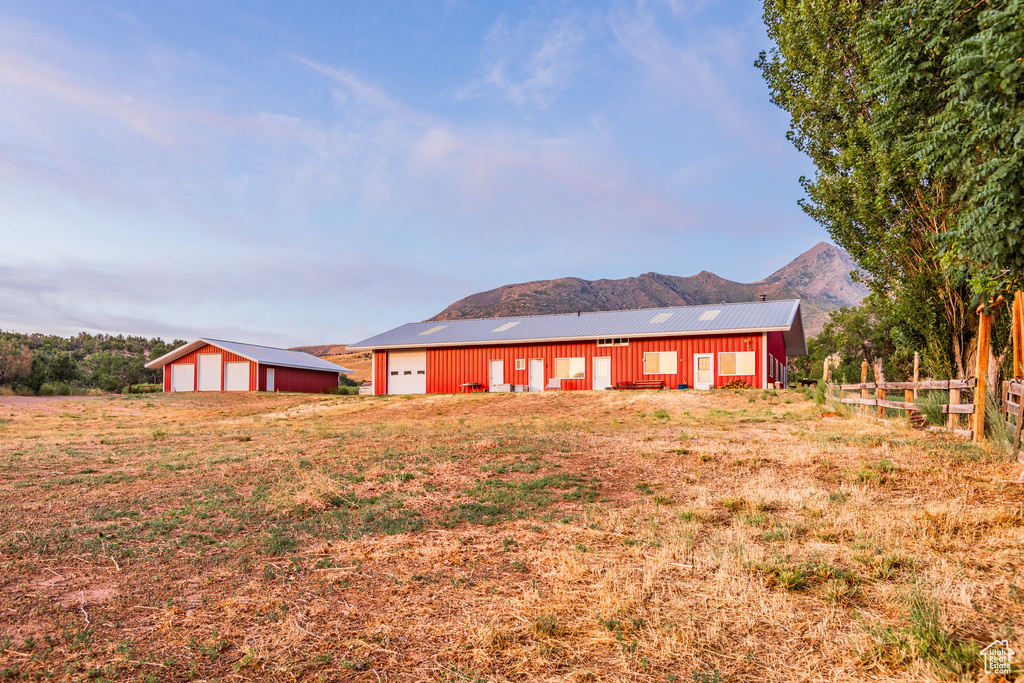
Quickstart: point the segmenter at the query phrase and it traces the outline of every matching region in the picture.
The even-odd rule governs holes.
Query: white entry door
[[[175,364],[171,366],[171,392],[191,392],[195,390],[195,364]]]
[[[387,394],[426,394],[426,351],[390,351],[387,355]]]
[[[694,388],[704,390],[712,388],[714,381],[713,354],[695,354],[694,359]]]
[[[275,368],[267,368],[266,373],[266,391],[271,392],[275,391]]]
[[[222,385],[222,355],[205,353],[197,355],[198,387],[198,391],[221,391]]]
[[[610,371],[611,357],[594,357],[593,362],[593,390],[603,390],[611,386]]]
[[[504,361],[500,359],[493,359],[489,361],[489,392],[500,391],[499,385],[505,384],[504,379]]]
[[[529,359],[529,391],[542,391],[544,388],[544,363],[543,359]]]

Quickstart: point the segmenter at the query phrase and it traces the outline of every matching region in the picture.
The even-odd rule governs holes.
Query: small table
[[[483,385],[479,383],[473,382],[469,382],[459,385],[463,388],[466,388],[467,392],[474,392],[483,389]]]

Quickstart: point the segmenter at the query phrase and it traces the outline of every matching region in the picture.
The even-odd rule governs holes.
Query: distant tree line
[[[25,394],[66,394],[81,390],[96,389],[111,392],[126,384],[157,383],[161,381],[161,371],[145,369],[145,363],[185,344],[185,340],[175,340],[169,343],[161,339],[130,336],[92,335],[84,332],[69,338],[54,335],[26,334],[0,331],[0,389]]]
[[[920,378],[948,379],[948,366],[934,363],[916,344],[918,338],[903,333],[904,329],[896,318],[897,314],[885,301],[875,295],[871,295],[858,306],[841,308],[831,312],[821,332],[807,340],[808,355],[789,359],[791,381],[796,381],[803,378],[822,379],[825,358],[831,358],[830,367],[834,381],[841,383],[856,383],[860,381],[862,363],[866,362],[871,369],[868,381],[875,381],[875,367],[879,370],[887,381],[907,381],[912,377],[915,351],[920,354]],[[1002,373],[1011,373],[1011,360],[1010,317],[1005,306],[995,312],[993,318],[991,348],[997,366]]]

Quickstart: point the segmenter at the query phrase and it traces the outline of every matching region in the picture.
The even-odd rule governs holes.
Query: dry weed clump
[[[1000,637],[1022,652],[1024,492],[1007,483],[1009,463],[957,439],[838,416],[823,421],[814,405],[799,393],[740,390],[721,392],[594,392],[408,397],[315,397],[280,395],[0,398],[0,662],[0,678],[80,680],[370,680],[501,681],[522,680],[751,681],[979,679],[979,648]]]

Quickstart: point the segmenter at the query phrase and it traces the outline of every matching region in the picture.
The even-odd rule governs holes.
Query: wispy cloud
[[[497,20],[486,35],[480,59],[481,78],[458,92],[459,98],[470,98],[483,95],[491,90],[517,106],[542,109],[550,105],[574,79],[583,64],[582,54],[587,38],[587,32],[580,17],[572,15],[545,20],[536,17],[513,25],[505,16]]]
[[[162,144],[170,144],[174,139],[167,127],[161,124],[155,111],[149,110],[133,101],[129,95],[82,84],[68,74],[25,61],[12,54],[0,54],[0,85],[8,94],[12,90],[31,91],[49,98],[52,106],[70,107],[116,121],[131,130]]]
[[[665,32],[657,11],[641,4],[634,11],[619,10],[609,14],[609,25],[621,47],[640,67],[656,97],[685,102],[691,108],[708,112],[717,126],[729,135],[733,135],[762,152],[778,152],[785,146],[776,135],[767,133],[762,122],[744,98],[750,98],[750,85],[759,86],[759,77],[752,66],[757,51],[752,47],[758,28],[742,23],[721,27],[702,26],[700,31],[688,31],[682,40]],[[689,3],[670,2],[669,7],[675,14],[686,15],[696,9]]]

